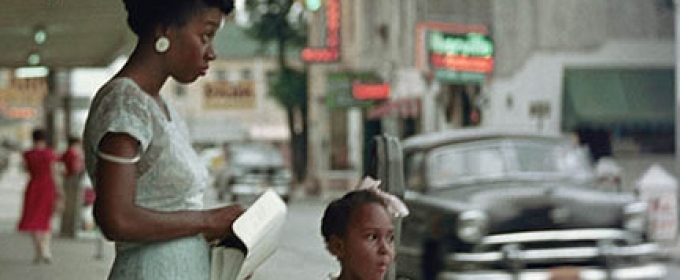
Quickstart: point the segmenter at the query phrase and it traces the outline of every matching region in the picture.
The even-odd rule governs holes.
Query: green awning
[[[570,69],[565,71],[564,80],[564,90],[563,115],[562,122],[564,130],[571,131],[580,128],[610,129],[614,128],[641,127],[673,129],[675,117],[675,96],[674,69]]]

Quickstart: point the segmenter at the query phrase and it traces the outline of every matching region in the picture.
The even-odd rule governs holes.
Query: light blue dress
[[[166,118],[159,105],[132,80],[128,78],[116,78],[104,85],[94,97],[85,127],[83,142],[87,171],[90,177],[96,182],[94,170],[99,159],[96,155],[99,142],[107,132],[116,132],[127,133],[140,142],[141,160],[137,163],[138,169],[135,201],[139,206],[160,211],[194,210],[203,208],[203,192],[208,180],[208,172],[191,145],[190,137],[186,126],[174,109],[168,106],[170,118]],[[116,243],[116,257],[108,279],[143,280],[166,280],[170,279],[185,280],[208,280],[210,276],[210,247],[200,235],[163,242],[151,243]]]

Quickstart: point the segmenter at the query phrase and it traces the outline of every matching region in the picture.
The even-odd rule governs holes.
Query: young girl
[[[396,197],[382,191],[377,188],[380,182],[368,177],[362,182],[359,188],[330,203],[327,207],[322,218],[321,229],[328,251],[340,261],[341,271],[339,276],[334,280],[381,280],[394,260],[395,255],[393,218],[407,216],[408,211],[405,205]]]

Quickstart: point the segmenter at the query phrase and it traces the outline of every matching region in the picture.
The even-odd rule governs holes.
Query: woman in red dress
[[[34,263],[51,263],[51,251],[50,247],[51,235],[51,219],[57,206],[58,194],[54,176],[54,168],[58,157],[47,145],[46,136],[43,130],[37,129],[32,132],[33,146],[31,149],[23,153],[23,159],[25,168],[29,175],[29,179],[25,193],[23,207],[22,215],[18,225],[18,231],[31,234],[35,251],[35,256]]]

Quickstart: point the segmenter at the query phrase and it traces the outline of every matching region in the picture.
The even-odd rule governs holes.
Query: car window
[[[541,179],[547,177],[565,179],[590,178],[587,158],[578,148],[563,141],[531,139],[523,139],[502,139],[473,141],[465,143],[458,143],[438,148],[431,153],[427,162],[428,177],[431,187],[436,188],[473,180],[489,180],[507,178]]]
[[[421,151],[420,153],[416,153],[405,155],[404,162],[404,177],[406,185],[406,188],[413,190],[422,190],[423,186],[425,182],[423,176],[423,170],[422,170],[424,155]]]
[[[505,171],[505,162],[503,153],[499,146],[491,145],[460,145],[455,147],[445,148],[433,153],[429,162],[431,180],[434,187],[462,180],[467,180],[480,177],[496,177],[502,175]]]
[[[229,156],[229,164],[236,165],[269,165],[271,166],[284,164],[282,155],[279,151],[272,147],[257,145],[249,146],[242,145],[230,147]]]

